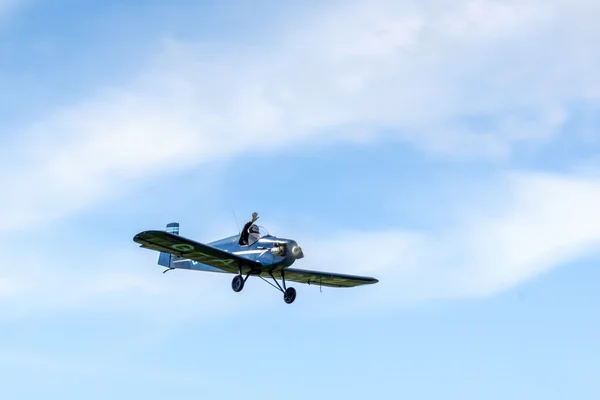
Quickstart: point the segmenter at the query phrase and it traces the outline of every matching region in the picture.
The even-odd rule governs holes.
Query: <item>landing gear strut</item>
[[[277,279],[273,276],[272,272],[269,272],[270,277],[271,277],[277,286],[272,284],[261,277],[264,280],[272,286],[279,290],[284,294],[283,298],[285,303],[289,304],[293,303],[296,297],[296,290],[292,287],[286,288],[284,271],[282,269],[281,275],[283,287],[278,283]]]

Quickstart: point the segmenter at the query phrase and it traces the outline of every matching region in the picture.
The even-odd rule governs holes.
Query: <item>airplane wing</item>
[[[152,230],[139,233],[132,239],[141,245],[141,247],[168,253],[218,268],[226,272],[234,273],[238,274],[238,266],[242,264],[245,273],[250,269],[259,269],[263,266],[260,263],[238,256],[205,244],[199,243],[181,236],[169,233],[165,231]]]
[[[334,287],[351,287],[368,284],[373,284],[378,282],[376,278],[369,277],[350,275],[316,271],[304,270],[291,268],[287,268],[283,270],[286,282],[291,281],[312,285],[316,285]]]

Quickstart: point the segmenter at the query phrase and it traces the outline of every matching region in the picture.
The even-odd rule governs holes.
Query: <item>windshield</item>
[[[259,234],[261,238],[267,236],[269,236],[269,231],[268,233],[267,229],[262,226],[259,226]]]
[[[248,245],[252,245],[253,244],[260,239],[264,237],[269,235],[269,233],[263,226],[252,225],[249,231],[248,241]],[[256,232],[255,228],[258,228],[258,232]]]

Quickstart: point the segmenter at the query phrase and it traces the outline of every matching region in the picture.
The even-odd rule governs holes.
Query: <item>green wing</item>
[[[172,234],[164,231],[152,230],[142,232],[136,235],[133,240],[141,245],[141,247],[168,253],[218,268],[226,272],[234,273],[238,273],[240,264],[242,266],[243,272],[247,272],[251,269],[261,269],[262,265],[259,263],[227,252],[205,244],[199,243],[181,236]]]
[[[353,287],[361,285],[378,283],[377,279],[370,277],[357,276],[325,272],[305,270],[290,268],[286,268],[283,272],[286,281],[291,281],[313,285],[336,287]]]
[[[230,273],[238,273],[241,264],[244,274],[251,270],[262,270],[262,264],[186,238],[163,231],[152,230],[142,232],[136,235],[133,240],[141,245],[141,247],[172,254],[187,259],[215,267]],[[376,278],[325,272],[287,268],[283,270],[286,281],[292,281],[312,285],[335,287],[351,287],[368,284],[373,284],[378,282]],[[264,276],[268,273],[264,272],[260,276]]]

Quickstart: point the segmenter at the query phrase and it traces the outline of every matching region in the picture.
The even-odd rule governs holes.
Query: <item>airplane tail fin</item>
[[[158,262],[159,265],[169,268],[171,268],[171,254],[164,252],[160,252]],[[179,223],[175,222],[167,224],[166,228],[166,232],[177,235],[179,235]]]
[[[166,229],[167,232],[170,233],[177,235],[179,235],[179,224],[178,222],[175,222],[167,224]]]

